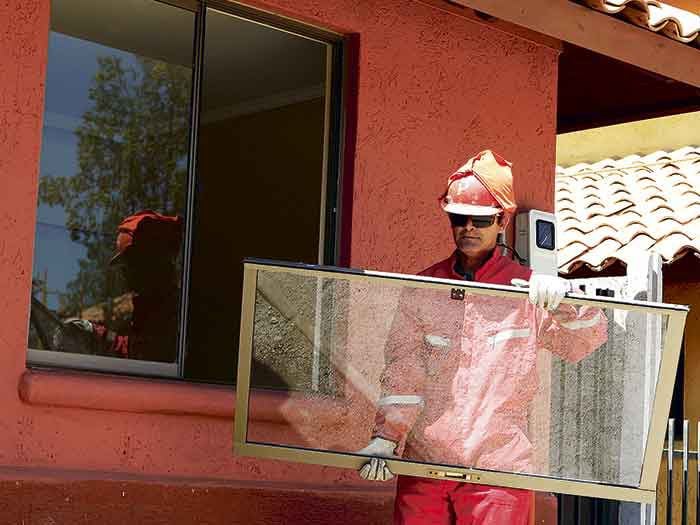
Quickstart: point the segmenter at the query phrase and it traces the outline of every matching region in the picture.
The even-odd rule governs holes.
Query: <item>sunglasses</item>
[[[484,228],[492,226],[500,215],[501,214],[481,216],[476,216],[464,215],[448,213],[449,219],[453,227],[462,227],[466,226],[469,219],[471,219],[472,225],[476,228]]]

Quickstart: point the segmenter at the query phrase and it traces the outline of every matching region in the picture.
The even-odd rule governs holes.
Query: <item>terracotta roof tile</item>
[[[665,262],[672,262],[688,252],[700,253],[700,147],[687,147],[671,152],[660,151],[643,156],[633,155],[620,159],[606,159],[590,164],[582,163],[566,168],[556,167],[556,198],[557,232],[559,241],[558,264],[561,272],[569,273],[584,264],[597,271],[618,260],[627,263],[640,251],[652,250],[660,254]]]
[[[617,16],[646,29],[663,34],[675,40],[685,43],[691,43],[700,47],[700,15],[680,9],[656,0],[574,0],[580,3],[602,12]]]

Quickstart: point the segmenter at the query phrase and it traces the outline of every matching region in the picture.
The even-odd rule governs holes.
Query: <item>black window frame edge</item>
[[[184,230],[182,252],[182,274],[180,278],[180,292],[178,314],[178,330],[176,342],[176,370],[175,379],[182,379],[184,375],[184,365],[189,319],[190,273],[192,253],[196,188],[197,181],[198,145],[204,60],[206,27],[206,10],[204,6],[198,6],[195,15],[194,25],[192,83],[190,102],[190,122],[187,167],[187,171]]]
[[[200,8],[200,2],[197,0],[153,0],[155,1],[175,7],[183,9],[197,13]]]

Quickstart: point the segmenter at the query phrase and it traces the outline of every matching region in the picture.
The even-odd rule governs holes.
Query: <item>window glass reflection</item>
[[[161,3],[132,0],[116,3],[75,0],[54,0],[52,7],[32,288],[32,305],[28,345],[30,349],[101,355],[150,361],[172,362],[176,359],[182,223],[185,211],[192,68],[194,14]],[[170,27],[168,39],[156,38],[155,28]]]
[[[197,189],[190,287],[188,334],[185,377],[198,380],[233,382],[236,368],[243,258],[252,256],[317,263],[324,240],[319,232],[325,224],[323,150],[324,146],[326,61],[328,45],[301,36],[209,9],[207,13],[201,109],[198,144]],[[300,384],[311,383],[312,362],[307,360],[298,371],[295,378]],[[261,368],[259,378],[271,386],[285,386],[278,374]]]

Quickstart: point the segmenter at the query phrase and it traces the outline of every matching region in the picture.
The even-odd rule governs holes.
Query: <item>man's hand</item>
[[[356,453],[361,454],[379,456],[372,459],[359,470],[360,477],[366,480],[375,481],[387,481],[395,477],[382,457],[391,457],[397,445],[392,441],[378,437],[374,437],[366,447]]]
[[[542,274],[532,274],[528,283],[529,293],[529,299],[531,303],[551,311],[556,310],[562,300],[568,292],[572,291],[572,287],[570,282],[559,277]]]

